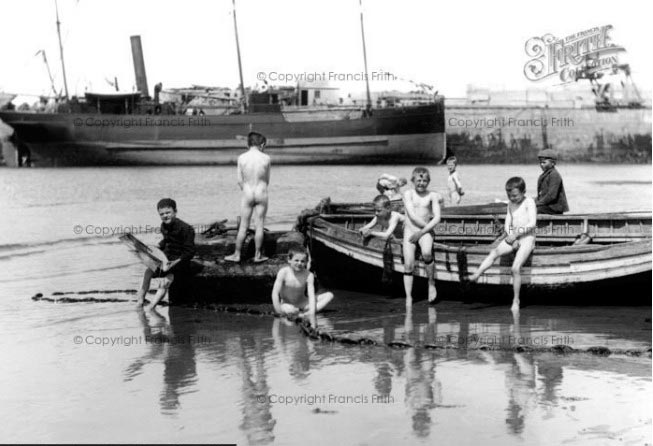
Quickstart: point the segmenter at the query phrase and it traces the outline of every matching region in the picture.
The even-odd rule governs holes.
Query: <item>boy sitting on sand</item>
[[[312,315],[322,310],[334,297],[333,293],[327,291],[315,297],[314,274],[307,270],[308,254],[304,247],[296,246],[289,249],[288,258],[289,265],[282,268],[278,273],[272,291],[272,302],[275,310],[278,314],[290,317]]]
[[[170,262],[154,272],[149,269],[145,270],[141,288],[137,294],[138,305],[143,306],[144,298],[149,289],[152,278],[163,278],[162,285],[158,290],[152,301],[145,309],[151,310],[167,295],[168,290],[174,279],[174,274],[182,274],[187,271],[195,252],[195,246],[194,242],[195,234],[193,227],[176,217],[177,207],[175,200],[168,198],[163,198],[157,204],[157,209],[162,221],[161,230],[163,237],[158,246],[164,253]]]
[[[497,258],[512,252],[516,252],[512,266],[513,286],[514,297],[511,309],[515,311],[519,310],[520,304],[520,292],[521,282],[520,269],[532,252],[535,246],[535,235],[537,212],[535,201],[531,198],[525,196],[526,188],[524,180],[520,177],[512,177],[507,182],[505,188],[509,200],[505,222],[505,237],[497,247],[492,250],[469,280],[473,282],[478,281],[479,277],[491,266]]]
[[[256,132],[250,132],[248,136],[248,151],[238,157],[237,172],[238,184],[242,191],[239,228],[235,243],[235,253],[224,258],[228,261],[240,262],[242,246],[247,234],[252,214],[254,214],[255,232],[255,251],[254,262],[259,263],[267,260],[262,251],[264,236],[264,224],[268,206],[268,187],[270,179],[270,157],[263,152],[266,142],[265,136]]]
[[[406,294],[406,306],[412,305],[413,274],[415,261],[416,245],[419,244],[428,279],[428,301],[433,302],[437,296],[437,291],[435,285],[435,266],[432,252],[434,239],[432,231],[440,220],[440,205],[441,197],[438,193],[429,191],[427,188],[430,182],[430,173],[425,167],[418,167],[413,170],[411,178],[415,188],[405,192],[403,198],[406,215],[404,227],[403,244],[404,266],[404,286]]]
[[[372,237],[378,237],[385,240],[393,234],[398,224],[404,222],[405,218],[403,215],[393,210],[392,212],[390,198],[385,195],[378,195],[373,201],[375,217],[373,218],[371,222],[361,228],[359,232],[363,238]],[[372,230],[376,225],[380,226],[381,231],[374,231]]]

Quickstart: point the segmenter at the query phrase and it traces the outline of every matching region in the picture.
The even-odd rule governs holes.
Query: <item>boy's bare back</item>
[[[238,164],[242,179],[243,185],[246,184],[254,187],[262,183],[264,183],[266,187],[269,182],[270,172],[270,157],[256,148],[249,148],[251,149],[239,156],[238,160]]]

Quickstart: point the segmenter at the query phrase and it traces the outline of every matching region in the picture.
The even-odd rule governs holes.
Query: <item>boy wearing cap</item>
[[[569,210],[565,192],[561,175],[555,168],[557,157],[555,152],[551,149],[546,149],[539,152],[538,156],[539,162],[543,172],[538,179],[537,187],[538,191],[536,202],[537,210],[537,214],[562,214]]]

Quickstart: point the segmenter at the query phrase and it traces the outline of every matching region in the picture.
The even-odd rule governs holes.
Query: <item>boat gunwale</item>
[[[639,237],[629,241],[601,244],[568,245],[564,246],[536,246],[532,255],[556,255],[592,253],[602,252],[619,248],[635,246],[653,245],[651,237]],[[343,241],[350,245],[362,247],[364,249],[379,252],[383,252],[382,241],[378,243],[379,247],[365,245],[361,242],[356,243],[351,240],[342,239],[326,233],[329,228],[336,228],[336,232],[345,233],[351,238],[360,238],[357,231],[351,229],[345,228],[341,225],[325,220],[322,215],[315,217],[311,224],[311,229],[307,235],[311,237],[311,231],[325,232],[325,236]],[[492,243],[480,245],[476,244],[458,244],[450,244],[434,241],[434,247],[439,248],[442,252],[457,253],[463,250],[470,254],[488,254],[494,247]],[[390,242],[394,245],[401,247],[402,239],[396,237]],[[318,219],[325,223],[328,227],[321,227],[314,224]],[[631,255],[638,255],[642,253],[634,253]],[[650,248],[645,252],[651,252]]]

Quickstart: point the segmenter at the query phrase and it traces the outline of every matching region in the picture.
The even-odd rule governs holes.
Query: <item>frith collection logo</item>
[[[572,82],[578,79],[588,77],[589,72],[593,73],[610,70],[613,66],[618,64],[618,53],[626,50],[622,47],[611,42],[610,32],[613,28],[611,24],[580,32],[560,39],[550,34],[532,38],[527,41],[525,47],[526,54],[531,58],[524,66],[524,74],[530,81],[539,81],[557,75],[563,83]]]

